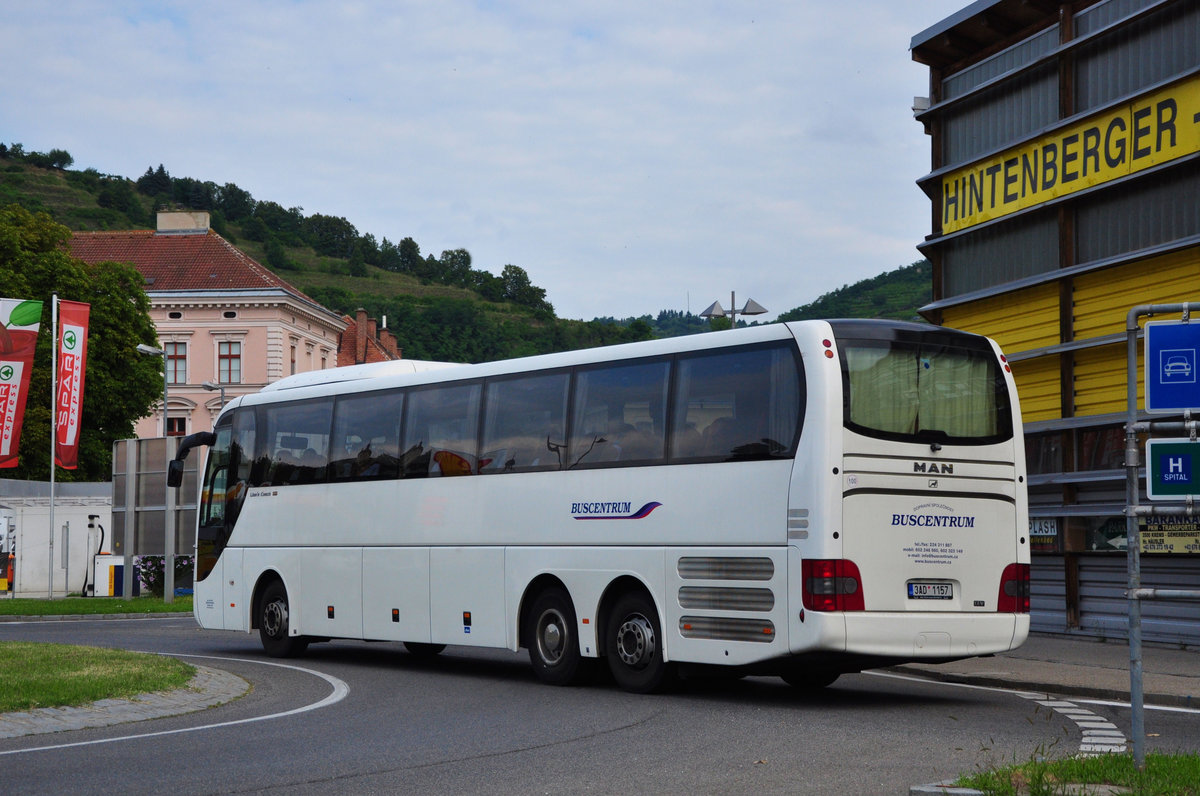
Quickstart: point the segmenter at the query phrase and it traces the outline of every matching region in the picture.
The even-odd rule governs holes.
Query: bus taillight
[[[1006,613],[1030,613],[1030,565],[1014,563],[1006,566],[1002,575],[997,604],[997,612]]]
[[[817,611],[865,611],[860,571],[853,561],[845,559],[807,559],[802,561],[803,603],[806,609]]]

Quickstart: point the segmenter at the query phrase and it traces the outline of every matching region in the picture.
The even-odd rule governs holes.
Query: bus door
[[[210,448],[202,482],[196,545],[194,613],[202,627],[217,629],[244,629],[246,625],[240,555],[232,558],[227,551],[249,485],[255,440],[254,410],[242,410],[222,419],[214,431],[215,440]]]

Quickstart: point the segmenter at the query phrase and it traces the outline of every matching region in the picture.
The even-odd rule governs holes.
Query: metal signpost
[[[1127,317],[1126,513],[1131,704],[1131,730],[1135,768],[1145,769],[1145,742],[1141,623],[1141,599],[1200,600],[1200,590],[1180,589],[1142,589],[1140,567],[1141,544],[1139,518],[1168,515],[1195,517],[1194,501],[1200,494],[1200,443],[1197,439],[1197,421],[1192,419],[1192,411],[1200,410],[1200,323],[1191,324],[1189,304],[1138,305],[1130,310]],[[1166,313],[1182,315],[1181,320],[1172,322],[1153,321],[1145,324],[1145,380],[1146,412],[1184,416],[1182,421],[1138,422],[1137,338],[1140,318]],[[1173,501],[1169,504],[1140,505],[1140,453],[1138,433],[1164,432],[1189,436],[1147,440],[1146,491],[1150,501]]]

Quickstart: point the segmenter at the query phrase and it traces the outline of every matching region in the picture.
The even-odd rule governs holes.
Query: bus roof
[[[462,366],[458,363],[404,359],[384,362],[345,366],[322,370],[311,371],[290,376],[263,387],[262,392],[289,389],[365,379],[371,379],[391,375],[416,373]]]

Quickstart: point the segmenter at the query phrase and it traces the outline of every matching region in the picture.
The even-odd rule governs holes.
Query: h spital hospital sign
[[[1200,151],[1200,76],[1136,99],[1125,105],[1090,117],[976,163],[946,174],[941,182],[942,233],[949,233],[991,220]]]

